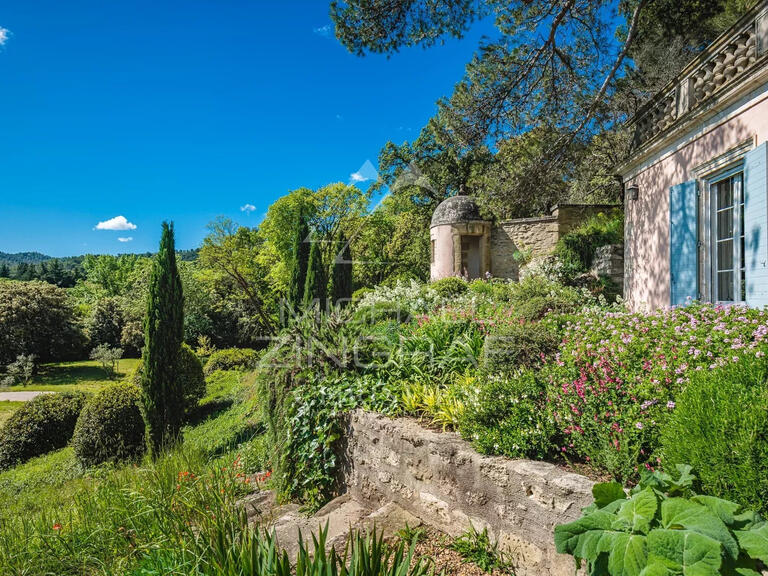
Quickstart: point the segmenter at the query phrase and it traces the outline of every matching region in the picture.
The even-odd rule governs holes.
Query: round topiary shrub
[[[182,344],[177,367],[177,376],[180,381],[184,396],[184,410],[186,414],[196,408],[200,400],[205,396],[206,390],[205,376],[201,362],[193,350],[187,344]],[[140,363],[136,368],[131,376],[130,381],[141,389],[142,385],[143,371],[143,363]],[[217,351],[210,357],[213,358],[220,351]]]
[[[469,288],[468,282],[459,277],[447,277],[433,282],[428,286],[442,298],[450,298],[465,293]]]
[[[218,350],[211,354],[204,368],[204,374],[208,376],[217,370],[231,370],[255,367],[261,354],[255,350],[246,348],[231,348],[227,349]]]
[[[122,382],[110,386],[97,393],[84,407],[77,421],[72,442],[76,457],[84,467],[91,467],[106,462],[115,462],[136,459],[145,452],[145,425],[140,408],[141,390],[131,382]]]
[[[695,371],[683,393],[666,406],[670,414],[661,431],[662,456],[665,469],[674,469],[674,464],[690,464],[694,469],[704,493],[736,502],[764,513],[768,512],[768,363],[765,358],[758,358],[750,354],[720,369]]]
[[[28,402],[12,415],[0,430],[0,470],[6,469],[26,461],[34,457],[65,447],[71,438],[79,415],[85,402],[85,396],[80,393],[58,393],[56,394],[43,394]]]

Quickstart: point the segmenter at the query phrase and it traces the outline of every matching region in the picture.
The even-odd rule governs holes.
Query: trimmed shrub
[[[146,448],[145,437],[145,426],[140,407],[141,389],[131,382],[122,382],[105,388],[93,397],[84,407],[77,421],[72,442],[75,454],[79,462],[85,467],[90,467],[107,462],[116,462],[135,459],[141,456]]]
[[[516,316],[528,320],[537,320],[552,312],[562,314],[576,312],[584,306],[594,302],[594,299],[588,291],[565,286],[549,280],[541,276],[528,276],[516,284],[512,284],[508,287],[511,293],[510,299]]]
[[[204,371],[205,375],[207,376],[218,370],[246,369],[255,367],[261,354],[258,351],[246,348],[229,348],[215,351],[209,358],[205,366]]]
[[[551,450],[550,438],[554,436],[554,424],[546,409],[546,398],[544,386],[539,382],[532,371],[525,371],[511,377],[491,376],[480,380],[467,401],[467,407],[463,412],[459,425],[459,429],[463,437],[472,442],[478,451],[485,454],[504,455],[513,458],[541,458],[547,455]]]
[[[180,349],[176,375],[180,382],[179,386],[184,396],[184,411],[187,415],[196,408],[200,400],[205,396],[206,390],[205,376],[200,360],[191,348],[183,343]],[[135,370],[131,378],[131,382],[140,387],[143,375],[143,363],[140,363]],[[210,357],[213,358],[219,353],[224,351],[217,351]]]
[[[71,438],[79,415],[85,401],[85,396],[80,393],[59,393],[55,394],[43,394],[28,402],[12,415],[0,431],[0,470],[6,469],[40,455],[65,447]]]
[[[663,461],[666,469],[675,464],[688,462],[697,470],[702,490],[707,493],[768,512],[768,361],[749,355],[718,370],[703,370],[695,372],[685,390],[678,398],[671,416],[661,430]]]
[[[497,326],[491,333],[486,336],[482,356],[482,367],[487,374],[503,373],[540,365],[546,357],[557,351],[560,341],[555,326],[539,322],[529,322],[521,321]]]
[[[465,293],[469,288],[468,282],[459,277],[448,277],[432,282],[429,287],[442,298],[450,298]]]

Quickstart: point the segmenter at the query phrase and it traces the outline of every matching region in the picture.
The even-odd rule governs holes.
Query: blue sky
[[[465,39],[429,49],[407,49],[389,59],[383,56],[354,57],[332,37],[327,1],[257,2],[250,0],[134,0],[130,2],[26,0],[0,5],[0,27],[8,31],[0,48],[0,252],[38,251],[55,256],[155,250],[162,219],[175,220],[178,248],[196,248],[204,236],[206,223],[218,215],[226,215],[244,224],[256,225],[270,203],[293,188],[347,180],[369,159],[374,165],[384,142],[412,139],[435,110],[435,99],[450,92],[487,28],[474,29]],[[127,220],[119,226],[108,224],[95,229],[119,215]]]

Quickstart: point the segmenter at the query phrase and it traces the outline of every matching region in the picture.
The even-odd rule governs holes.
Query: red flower
[[[62,530],[62,525],[59,523],[54,523],[52,528],[54,531],[58,531]]]

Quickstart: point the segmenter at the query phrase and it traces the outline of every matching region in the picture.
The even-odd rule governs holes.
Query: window
[[[709,182],[709,189],[712,214],[711,223],[712,253],[712,272],[713,300],[720,302],[738,302],[746,300],[745,265],[745,257],[743,173],[739,172]]]

